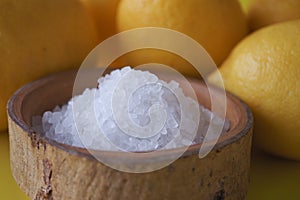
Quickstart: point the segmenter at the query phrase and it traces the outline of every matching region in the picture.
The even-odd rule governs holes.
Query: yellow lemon
[[[194,39],[204,47],[213,58],[217,65],[220,65],[230,51],[236,44],[240,40],[247,34],[247,22],[239,1],[235,0],[220,1],[218,0],[191,0],[187,1],[177,0],[121,0],[117,12],[117,26],[119,32],[135,28],[146,27],[159,27],[171,29],[185,34]],[[131,54],[128,58],[129,65],[134,65],[141,64],[153,61],[175,67],[176,69],[185,74],[193,75],[195,71],[190,67],[186,67],[187,61],[177,58],[173,54],[157,50],[150,49]]]
[[[221,67],[220,71],[223,77],[226,89],[234,93],[243,99],[251,108],[254,114],[255,122],[255,131],[254,138],[256,143],[264,150],[273,154],[287,158],[300,160],[300,61],[300,20],[285,22],[263,28],[250,35],[237,45]],[[209,78],[213,83],[216,79],[216,74],[212,74]]]
[[[248,14],[249,20],[249,24],[251,29],[254,30],[258,29],[262,27],[276,23],[285,21],[290,20],[300,19],[300,1],[298,0],[252,0],[249,6]]]
[[[15,90],[24,84],[44,75],[69,68],[78,67],[89,52],[98,42],[97,32],[92,20],[84,6],[80,1],[60,0],[43,1],[37,0],[1,0],[0,3],[0,95],[0,130],[7,129],[6,108],[6,103]]]
[[[82,1],[86,6],[87,7],[89,12],[93,18],[95,22],[97,28],[100,41],[102,41],[115,34],[116,34],[116,16],[117,6],[119,2],[119,0],[82,0]]]

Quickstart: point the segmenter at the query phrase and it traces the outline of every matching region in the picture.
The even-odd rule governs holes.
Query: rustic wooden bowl
[[[55,105],[61,105],[65,103],[71,98],[74,81],[76,75],[76,71],[69,71],[46,77],[25,86],[16,92],[10,100],[8,106],[11,167],[13,175],[19,185],[31,199],[98,199],[134,199],[180,199],[211,199],[218,200],[227,199],[240,200],[245,198],[249,181],[250,156],[253,122],[252,114],[247,106],[232,94],[227,94],[227,118],[231,124],[229,132],[220,138],[213,150],[204,159],[199,159],[198,154],[200,144],[191,146],[180,158],[168,166],[153,172],[137,174],[121,172],[105,165],[98,161],[85,149],[73,147],[44,139],[41,134],[31,129],[31,116],[40,115],[45,111],[53,109]],[[201,104],[210,107],[209,94],[204,84],[197,80],[192,80],[191,84],[197,88],[196,92]],[[129,155],[123,152],[102,152],[109,158],[119,159],[125,162]],[[152,152],[152,157],[167,156],[179,150],[177,149]],[[219,92],[216,88],[212,95],[218,98]]]

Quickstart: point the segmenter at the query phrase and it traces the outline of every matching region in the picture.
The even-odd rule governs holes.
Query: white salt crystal
[[[80,95],[74,97],[65,105],[61,107],[56,106],[52,112],[48,111],[43,114],[43,118],[39,120],[42,125],[47,138],[66,144],[93,149],[119,151],[117,150],[132,151],[147,151],[180,147],[202,142],[209,126],[210,118],[215,126],[222,125],[222,120],[211,112],[200,105],[190,97],[186,97],[176,81],[171,81],[167,83],[161,80],[155,75],[145,71],[134,70],[129,67],[125,67],[119,70],[115,70],[108,74],[98,80],[98,88],[87,89]],[[141,132],[141,137],[130,134],[137,130]],[[224,133],[230,127],[227,121],[224,127]],[[152,133],[157,130],[152,136],[144,137],[146,132]],[[200,113],[200,118],[199,123],[196,119]],[[152,126],[153,120],[159,123]],[[121,121],[117,116],[122,116]],[[197,130],[197,122],[200,126]],[[159,126],[161,121],[163,126]],[[128,99],[127,103],[123,102]]]

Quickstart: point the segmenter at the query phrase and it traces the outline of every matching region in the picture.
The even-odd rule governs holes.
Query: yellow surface
[[[260,151],[257,150],[252,153],[251,177],[251,181],[248,194],[246,200],[300,200],[300,189],[299,191],[300,183],[300,162],[292,161],[283,159],[276,157],[271,156]]]
[[[300,19],[293,21],[283,22],[263,28],[253,33],[247,37],[236,46],[220,68],[220,71],[224,81],[225,88],[238,96],[246,102],[250,107],[254,114],[256,130],[254,136],[254,142],[266,151],[276,155],[300,161],[300,105],[299,101],[300,97],[300,56]],[[209,79],[215,84],[218,80],[218,74],[213,74]]]
[[[284,200],[282,199],[296,200],[300,199],[300,192],[299,188],[300,182],[300,162],[285,160],[270,156],[256,150],[253,154],[251,170],[251,182],[248,195],[246,200]],[[11,175],[9,164],[9,149],[8,136],[5,132],[0,135],[0,200],[12,199],[13,200],[29,200],[18,187]]]
[[[29,200],[29,198],[21,191],[16,183],[13,178],[11,174],[9,158],[9,149],[8,134],[6,133],[0,133],[0,200]]]

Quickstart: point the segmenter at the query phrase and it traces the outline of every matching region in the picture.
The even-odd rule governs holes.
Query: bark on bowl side
[[[17,91],[9,101],[8,108],[11,167],[14,178],[23,191],[32,199],[76,199],[80,200],[85,199],[128,199],[132,200],[139,199],[173,199],[196,199],[220,200],[225,199],[240,200],[245,198],[247,191],[249,180],[250,157],[253,122],[251,111],[243,102],[231,94],[227,93],[227,118],[231,124],[229,132],[220,138],[213,150],[204,159],[199,159],[198,154],[200,144],[191,146],[181,157],[171,164],[157,171],[141,174],[120,172],[105,165],[95,159],[87,150],[70,146],[47,140],[39,133],[32,130],[31,125],[31,117],[35,115],[41,115],[44,111],[53,109],[55,105],[61,105],[65,103],[71,98],[76,71],[67,71],[43,78],[27,85]],[[206,87],[200,80],[190,80],[193,86],[201,104],[210,107],[210,97]],[[121,152],[100,152],[110,158],[125,160],[131,156]],[[153,152],[151,156],[156,157],[165,157],[179,150],[174,150]],[[217,99],[220,92],[216,88],[212,95]]]

